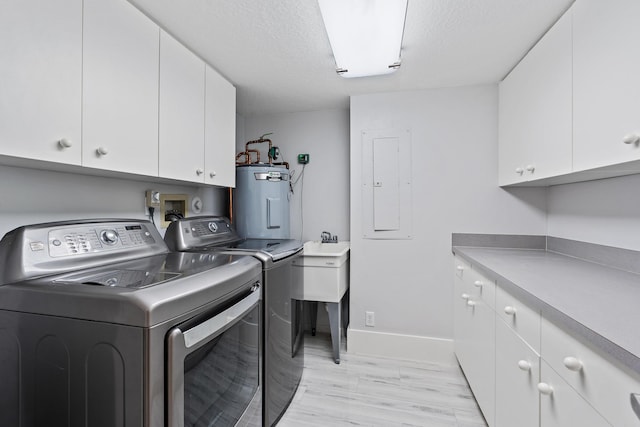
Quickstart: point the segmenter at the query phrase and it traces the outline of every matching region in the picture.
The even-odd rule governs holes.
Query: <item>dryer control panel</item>
[[[168,249],[157,229],[151,222],[136,220],[79,220],[72,221],[38,224],[20,227],[7,233],[0,241],[0,285],[6,283],[102,265],[106,263],[125,261],[137,258],[168,253]]]
[[[73,228],[54,229],[49,232],[48,241],[50,256],[54,257],[113,250],[135,246],[154,244],[156,240],[152,237],[151,233],[144,224],[101,224],[98,226],[88,226]]]

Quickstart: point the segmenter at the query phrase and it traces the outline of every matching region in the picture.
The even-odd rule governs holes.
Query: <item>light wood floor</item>
[[[330,337],[324,333],[314,337],[308,334],[305,338],[305,366],[301,384],[289,408],[280,421],[277,427],[337,427],[342,426],[391,427],[395,426],[410,427],[487,427],[468,386],[458,366],[413,362],[341,353],[341,362],[338,366],[332,361]]]

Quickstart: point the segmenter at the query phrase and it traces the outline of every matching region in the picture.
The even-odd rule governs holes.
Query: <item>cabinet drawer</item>
[[[574,338],[547,320],[543,319],[541,331],[541,347],[543,359],[582,396],[592,405],[612,424],[616,426],[627,426],[638,425],[640,422],[631,408],[630,399],[630,393],[640,393],[640,381],[636,378]]]
[[[488,278],[472,266],[471,274],[468,274],[466,280],[471,289],[472,298],[481,299],[489,307],[493,310],[495,310],[495,298],[496,286],[495,281]]]
[[[541,382],[539,386],[545,386],[549,392],[541,393],[540,400],[540,425],[544,427],[566,427],[570,426],[589,427],[603,427],[612,426],[608,422],[559,375],[543,360],[540,367],[541,373]],[[616,424],[616,426],[630,426],[636,424]]]
[[[496,290],[496,305],[495,309],[498,316],[529,344],[536,352],[540,353],[540,324],[541,318],[539,312],[530,308],[522,303],[499,285]]]

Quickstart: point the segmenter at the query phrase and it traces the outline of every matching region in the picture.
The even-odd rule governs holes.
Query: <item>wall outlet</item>
[[[159,191],[151,190],[147,190],[145,194],[146,202],[146,206],[148,207],[152,207],[156,208],[160,207],[160,193]]]
[[[375,316],[374,312],[370,311],[366,311],[365,314],[365,326],[372,327],[376,326],[375,325]]]

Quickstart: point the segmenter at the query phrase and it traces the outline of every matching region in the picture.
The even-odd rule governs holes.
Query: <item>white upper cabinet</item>
[[[83,119],[83,166],[154,176],[158,175],[158,95],[159,27],[125,0],[84,0],[83,93],[82,115]]]
[[[160,43],[160,124],[159,147],[159,173],[161,177],[197,182],[205,182],[204,136],[205,122],[205,65],[203,61],[168,34],[161,30]]]
[[[636,138],[640,138],[640,108],[638,102],[640,98],[640,58],[638,54],[640,35],[640,0],[620,0],[612,2],[597,0],[578,0],[574,7],[574,169],[581,170],[640,159],[640,147]]]
[[[235,158],[236,92],[235,87],[223,78],[214,70],[210,66],[206,66],[205,126],[205,183],[229,187],[235,187]]]
[[[572,163],[572,19],[570,10],[556,23],[501,83],[499,89],[499,185],[506,185],[563,174],[571,171]]]
[[[81,161],[82,4],[82,0],[22,0],[1,2],[0,19],[0,154],[79,165]]]

